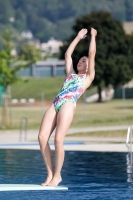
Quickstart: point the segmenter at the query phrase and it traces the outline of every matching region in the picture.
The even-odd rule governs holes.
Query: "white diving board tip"
[[[35,184],[0,184],[0,191],[16,191],[31,190],[68,190],[68,188],[63,186],[55,186],[57,187],[49,186],[43,186]]]

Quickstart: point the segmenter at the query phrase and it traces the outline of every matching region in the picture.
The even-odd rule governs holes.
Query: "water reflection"
[[[127,182],[133,182],[133,170],[132,157],[132,153],[128,152],[126,156],[127,170]]]
[[[98,183],[103,182],[112,182],[125,181],[126,174],[126,170],[125,153],[110,153],[104,152],[100,153],[94,152],[87,152],[79,151],[75,152],[67,151],[63,168],[62,173],[63,177],[64,176],[68,178],[64,180],[66,184],[74,182],[76,183],[82,179],[82,184],[90,183],[94,182]],[[30,175],[38,177],[38,182],[40,177],[45,177],[46,171],[42,158],[40,151],[32,150],[0,150],[0,172],[6,176],[24,176]],[[127,156],[127,171],[131,170],[128,158]],[[66,181],[69,179],[70,181]]]
[[[66,199],[66,200],[71,199],[75,200],[80,199],[104,199],[102,198],[104,195],[105,199],[112,199],[112,192],[115,197],[114,199],[124,199],[122,195],[126,195],[126,199],[130,199],[129,193],[128,189],[132,188],[133,177],[132,176],[133,168],[131,167],[130,156],[129,154],[116,152],[109,152],[111,153],[104,152],[72,151],[66,151],[65,156],[65,160],[62,171],[63,182],[61,184],[69,187],[69,191],[65,192],[57,192],[47,193],[47,200]],[[34,150],[0,150],[0,183],[7,183],[38,184],[42,183],[45,179],[46,175],[46,171],[40,151]],[[35,192],[25,192],[25,196],[27,193],[28,195],[24,197],[28,200],[35,199]],[[36,199],[43,199],[44,193],[36,192]],[[19,193],[15,193],[17,200],[23,200],[23,194],[18,197]],[[13,199],[9,197],[11,194],[6,193],[7,195],[5,199]],[[89,193],[92,196],[88,196]]]

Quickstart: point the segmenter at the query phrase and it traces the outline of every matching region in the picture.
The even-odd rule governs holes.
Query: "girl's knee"
[[[40,142],[44,142],[44,144],[47,140],[47,139],[43,134],[39,133],[38,136],[38,141]]]
[[[40,133],[38,135],[38,141],[40,142],[42,139],[42,137]]]
[[[57,137],[55,137],[54,142],[55,146],[58,146],[63,145],[63,140],[61,138]]]

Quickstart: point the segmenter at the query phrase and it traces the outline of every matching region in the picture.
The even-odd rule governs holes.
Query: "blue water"
[[[67,191],[20,191],[0,192],[0,200],[61,200],[124,200],[128,200],[133,199],[133,194],[132,171],[129,165],[128,156],[126,153],[116,153],[98,152],[76,151],[66,151],[65,156],[65,160],[62,171],[62,176],[63,180],[60,185],[67,186],[69,190]],[[39,184],[43,182],[46,176],[46,172],[45,168],[40,151],[36,150],[5,150],[0,149],[0,184],[21,184]]]

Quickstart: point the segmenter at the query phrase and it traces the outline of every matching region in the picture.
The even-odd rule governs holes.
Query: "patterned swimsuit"
[[[53,102],[56,112],[58,113],[62,106],[67,102],[72,102],[76,107],[76,102],[83,93],[83,88],[84,74],[72,74],[68,76],[65,80],[61,89],[59,93],[55,98]]]

